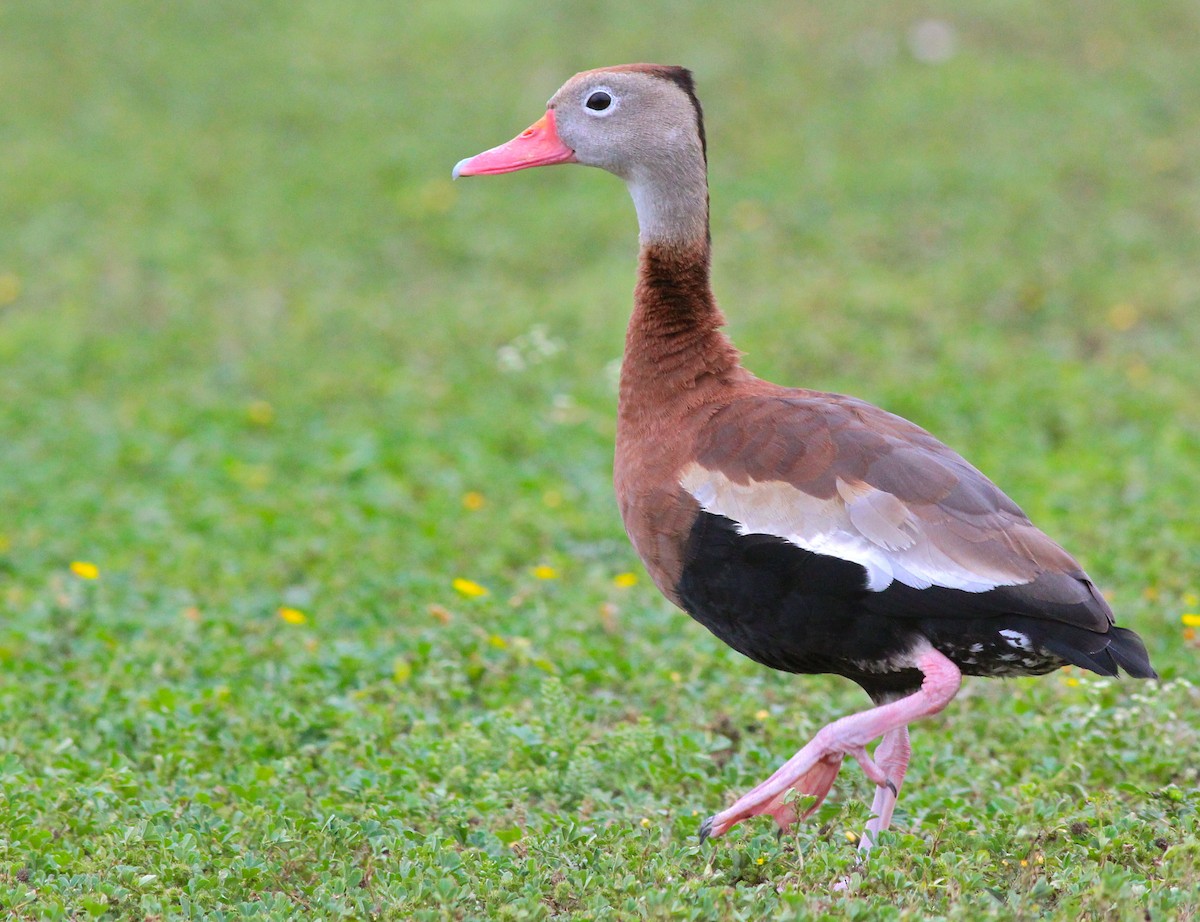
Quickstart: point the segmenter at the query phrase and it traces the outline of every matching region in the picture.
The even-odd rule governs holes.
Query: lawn
[[[1189,0],[925,4],[439,3],[29,0],[0,6],[0,732],[0,908],[12,919],[336,918],[425,919],[1200,919],[1200,364],[1200,10]],[[945,713],[913,728],[914,758],[892,831],[864,869],[853,866],[870,784],[850,765],[816,819],[779,838],[763,819],[700,847],[698,823],[770,772],[824,722],[867,704],[845,679],[777,675],[737,656],[655,594],[624,536],[610,488],[617,369],[637,253],[633,210],[620,183],[595,171],[565,168],[450,184],[452,164],[523,129],[566,76],[587,67],[645,59],[693,67],[708,115],[716,289],[750,368],[775,381],[853,393],[914,419],[969,457],[1080,559],[1149,648],[1162,682],[1111,681],[1073,671],[1013,682],[972,679]]]

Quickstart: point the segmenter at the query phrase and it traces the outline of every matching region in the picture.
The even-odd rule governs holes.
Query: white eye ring
[[[608,87],[603,85],[590,88],[588,93],[582,101],[582,107],[589,116],[598,117],[607,117],[619,107],[619,100],[615,93]]]

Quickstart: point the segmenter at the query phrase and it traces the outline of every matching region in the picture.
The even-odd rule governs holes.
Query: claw
[[[896,784],[888,778],[885,783],[886,787],[891,791],[893,797],[898,797],[898,788]]]
[[[710,816],[702,822],[699,831],[699,841],[702,846],[710,836],[715,816]]]

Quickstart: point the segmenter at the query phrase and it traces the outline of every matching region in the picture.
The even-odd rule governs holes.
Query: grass
[[[1198,353],[1200,349],[1200,60],[1193,3],[886,5],[490,4],[29,2],[0,8],[0,369],[0,905],[13,919],[466,918],[1194,919],[1200,914],[1200,695],[1194,686],[1200,569]],[[913,418],[968,455],[1079,557],[1146,641],[1164,682],[1111,682],[1073,672],[1008,683],[973,680],[945,714],[914,729],[915,757],[893,831],[864,873],[851,866],[870,790],[852,767],[815,820],[778,839],[764,820],[698,847],[698,821],[762,777],[825,721],[866,703],[844,680],[776,675],[738,658],[655,595],[623,537],[609,486],[615,396],[610,377],[629,303],[635,245],[632,210],[618,182],[580,169],[449,184],[450,165],[526,126],[561,80],[585,67],[636,59],[679,61],[696,69],[709,118],[718,290],[751,368],[775,380],[855,393]],[[910,29],[929,15],[952,23],[956,53],[938,64],[917,59]],[[848,896],[829,889],[846,872],[862,879]]]

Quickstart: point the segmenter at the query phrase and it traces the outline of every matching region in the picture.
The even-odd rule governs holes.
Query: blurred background
[[[449,166],[525,127],[564,78],[583,68],[642,59],[684,64],[695,70],[708,118],[718,293],[752,369],[781,382],[853,392],[917,419],[966,453],[1058,533],[1093,546],[1091,565],[1113,575],[1134,541],[1129,590],[1194,578],[1196,467],[1195,358],[1200,297],[1200,64],[1194,4],[825,4],[399,3],[26,3],[0,11],[0,88],[6,101],[0,167],[0,498],[8,584],[35,588],[60,561],[91,555],[163,590],[226,600],[241,588],[221,575],[253,563],[265,592],[283,591],[299,577],[352,584],[390,559],[388,578],[437,576],[452,548],[500,567],[570,536],[620,538],[606,483],[612,428],[611,375],[628,309],[635,249],[634,213],[620,184],[596,172],[566,169],[451,185]],[[571,496],[558,535],[522,525],[525,482]],[[497,350],[538,327],[560,350],[515,374],[497,366]],[[460,493],[481,488],[506,511],[504,529],[456,522]],[[326,548],[333,527],[350,529],[353,554]],[[448,529],[453,542],[429,545],[426,531]]]
[[[504,578],[535,560],[560,555],[635,570],[609,496],[615,374],[632,283],[636,225],[624,189],[602,173],[571,168],[451,184],[453,162],[508,138],[537,117],[560,82],[582,68],[643,58],[694,68],[709,122],[717,290],[752,369],[777,381],[855,393],[918,421],[971,457],[1131,604],[1159,590],[1196,591],[1199,422],[1194,368],[1200,337],[1200,72],[1192,4],[760,4],[734,10],[723,4],[94,3],[26,2],[0,12],[0,90],[6,100],[0,173],[0,538],[7,604],[18,612],[70,560],[94,560],[121,575],[146,615],[174,619],[179,604],[257,612],[278,602],[400,613],[468,567]]]
[[[716,290],[750,369],[777,382],[853,393],[917,421],[967,456],[1082,560],[1168,676],[1194,670],[1200,563],[1200,377],[1200,8],[1191,0],[943,3],[348,2],[27,0],[0,5],[0,666],[9,733],[54,765],[53,741],[65,734],[120,749],[81,701],[138,726],[146,694],[196,696],[208,709],[260,707],[264,727],[304,725],[307,696],[386,681],[391,709],[459,707],[458,681],[485,707],[551,670],[597,683],[645,708],[699,661],[775,687],[654,596],[624,538],[610,488],[617,366],[633,283],[637,227],[624,188],[601,172],[566,168],[450,183],[455,161],[508,139],[543,113],[545,100],[576,70],[643,59],[693,68],[708,121]],[[227,687],[260,689],[252,703],[219,698]]]

